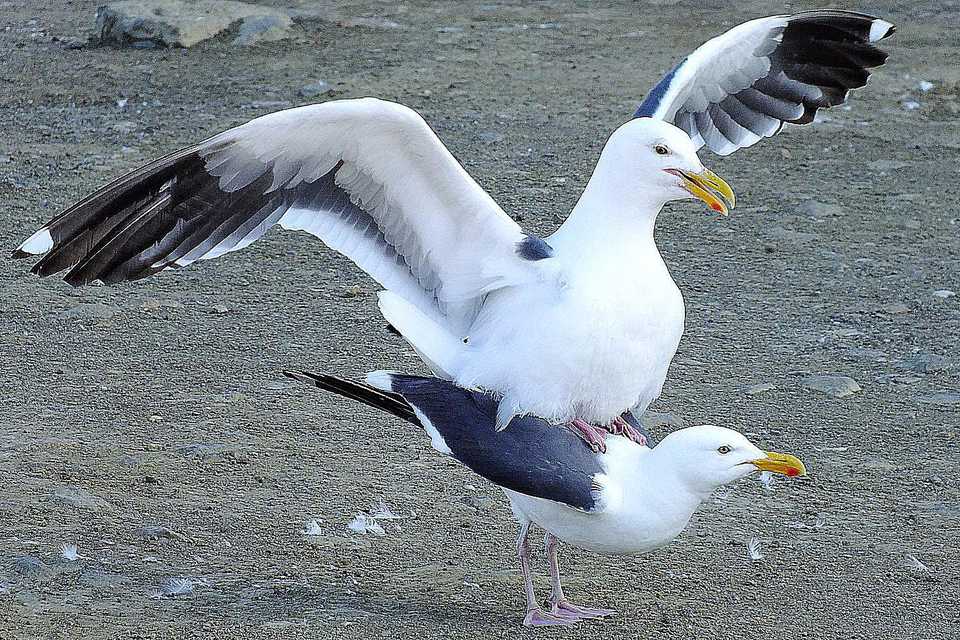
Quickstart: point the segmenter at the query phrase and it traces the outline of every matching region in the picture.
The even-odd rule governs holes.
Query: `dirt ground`
[[[897,22],[888,62],[844,109],[730,158],[701,157],[735,187],[741,205],[728,219],[716,220],[689,202],[670,207],[659,220],[659,244],[687,300],[687,332],[655,410],[668,425],[713,422],[742,430],[763,447],[799,454],[812,475],[765,489],[751,478],[705,504],[676,543],[646,557],[600,557],[568,548],[563,558],[569,594],[586,603],[619,609],[617,618],[557,631],[524,631],[512,516],[499,489],[435,454],[410,426],[287,380],[279,372],[289,367],[356,375],[379,368],[419,371],[414,353],[383,327],[370,280],[308,236],[277,231],[243,252],[133,284],[79,289],[30,276],[27,262],[0,259],[0,480],[0,638],[63,638],[593,637],[666,638],[960,638],[960,487],[957,480],[960,340],[960,270],[958,155],[960,151],[960,3],[879,0],[858,7]],[[339,97],[380,96],[418,108],[466,167],[521,224],[536,232],[552,231],[578,197],[604,140],[666,69],[706,38],[749,18],[821,5],[768,2],[657,2],[323,3],[330,16],[299,22],[297,39],[240,49],[226,37],[186,50],[123,50],[77,46],[92,27],[97,1],[40,2],[0,2],[0,248],[8,252],[40,224],[99,185],[145,161],[268,111],[321,99],[300,96],[302,86],[325,79]],[[383,521],[385,536],[354,534],[345,524],[381,500],[403,519]],[[806,375],[848,374],[863,391],[838,399],[803,387]],[[337,20],[380,16],[394,23],[344,28]],[[179,577],[193,592],[157,597]],[[748,560],[745,543],[756,536],[765,558]],[[64,544],[77,544],[78,560],[60,556]],[[323,533],[303,535],[313,519]]]

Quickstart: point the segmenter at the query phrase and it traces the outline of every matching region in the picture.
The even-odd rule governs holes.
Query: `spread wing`
[[[686,131],[698,147],[705,145],[719,155],[726,155],[778,133],[785,123],[806,124],[813,120],[818,109],[843,104],[850,90],[864,86],[870,74],[868,70],[883,64],[888,55],[873,45],[895,32],[894,24],[867,15],[837,10],[817,10],[786,16],[774,16],[746,22],[702,45],[664,77],[645,98],[634,116],[663,119]]]
[[[45,254],[32,270],[43,277],[69,269],[63,279],[76,287],[96,280],[111,283],[142,278],[157,272],[216,257],[249,246],[274,225],[310,233],[355,262],[384,287],[403,297],[429,316],[456,330],[469,324],[485,292],[526,278],[537,263],[521,256],[527,236],[471,178],[417,113],[396,103],[367,99],[337,101],[286,110],[263,116],[149,164],[105,186],[43,226],[14,252],[15,257]]]

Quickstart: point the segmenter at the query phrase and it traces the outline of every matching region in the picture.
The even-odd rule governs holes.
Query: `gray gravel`
[[[281,369],[294,367],[355,376],[376,367],[419,371],[415,354],[387,331],[375,308],[375,288],[354,267],[303,235],[277,232],[241,253],[133,284],[77,290],[28,275],[25,262],[0,261],[0,381],[0,638],[482,638],[532,636],[518,628],[523,597],[513,555],[514,524],[499,490],[431,451],[427,440],[404,424],[283,379]],[[687,332],[655,412],[667,416],[656,429],[708,422],[739,428],[763,447],[799,454],[812,476],[762,489],[756,480],[743,481],[705,505],[676,544],[643,558],[607,558],[567,549],[563,557],[569,595],[588,604],[619,609],[616,619],[540,636],[635,638],[955,638],[960,636],[960,490],[956,476],[960,371],[957,367],[902,367],[921,353],[960,363],[960,298],[933,293],[959,290],[960,252],[956,159],[960,146],[959,9],[955,3],[878,1],[862,6],[898,23],[890,61],[845,109],[828,112],[822,122],[724,159],[704,154],[705,162],[734,185],[741,207],[719,221],[688,202],[669,207],[659,222],[659,243],[687,301]],[[311,102],[299,91],[322,77],[334,90],[321,98],[377,95],[418,108],[474,177],[532,232],[550,232],[579,196],[606,135],[625,119],[658,76],[706,37],[751,17],[785,11],[778,2],[485,2],[481,3],[263,2],[298,9],[294,39],[237,48],[229,32],[189,49],[125,49],[84,47],[99,1],[60,3],[21,0],[2,3],[0,122],[0,247],[12,248],[39,224],[99,185],[140,163],[277,108]],[[403,520],[381,521],[383,537],[353,533],[346,524],[381,499]],[[837,399],[802,387],[803,378],[826,373],[851,377],[863,390]],[[77,544],[83,557],[68,563],[59,554],[61,543]],[[755,536],[765,558],[749,561],[746,545]],[[744,388],[765,383],[776,388],[750,395]],[[323,535],[302,535],[314,519]]]

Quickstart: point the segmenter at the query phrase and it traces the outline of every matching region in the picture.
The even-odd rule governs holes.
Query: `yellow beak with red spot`
[[[758,470],[785,475],[791,477],[802,476],[806,476],[806,470],[804,465],[799,459],[792,455],[788,454],[773,452],[767,452],[765,457],[750,461],[749,464],[753,464]]]
[[[677,169],[667,169],[668,172],[679,177],[682,182],[682,186],[694,196],[702,200],[713,210],[723,215],[727,215],[728,211],[736,206],[735,195],[731,188],[724,180],[708,169],[698,173],[692,173]]]

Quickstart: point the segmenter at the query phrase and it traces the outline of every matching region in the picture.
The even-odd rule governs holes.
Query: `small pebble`
[[[911,309],[909,306],[901,302],[897,302],[884,305],[880,307],[880,310],[885,313],[892,315],[897,315],[910,313]]]
[[[840,375],[821,374],[809,376],[803,379],[801,383],[803,387],[812,390],[837,398],[844,398],[859,392],[862,390],[858,383],[851,377]]]
[[[746,395],[757,395],[769,391],[776,389],[776,386],[772,383],[766,382],[768,383],[760,383],[747,386],[743,390]]]
[[[298,90],[298,95],[307,98],[315,98],[330,93],[333,89],[327,81],[319,80],[303,86]]]

